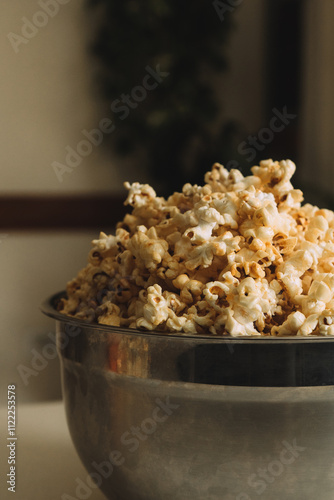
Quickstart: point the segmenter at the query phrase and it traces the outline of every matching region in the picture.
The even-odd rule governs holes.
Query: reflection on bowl
[[[58,313],[55,306],[60,293],[45,302],[42,308],[44,313],[56,319],[58,352],[61,360],[63,393],[70,433],[78,453],[91,477],[87,476],[86,491],[92,491],[97,484],[108,498],[119,500],[250,500],[262,495],[266,500],[301,499],[333,500],[334,480],[334,338],[237,338],[174,334],[160,334],[87,323]]]

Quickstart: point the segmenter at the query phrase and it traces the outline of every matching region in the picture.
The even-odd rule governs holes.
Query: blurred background
[[[65,288],[66,283],[85,265],[91,241],[101,231],[112,231],[116,222],[123,217],[124,181],[150,182],[161,196],[180,189],[185,181],[201,183],[206,172],[215,160],[230,168],[239,168],[247,175],[252,165],[265,158],[292,159],[298,165],[293,185],[304,190],[306,200],[333,209],[333,166],[331,151],[334,110],[334,84],[333,45],[334,4],[332,0],[226,0],[179,2],[175,0],[125,1],[105,0],[13,0],[3,5],[0,25],[3,36],[0,48],[2,65],[0,101],[1,111],[0,255],[1,283],[1,379],[4,389],[9,384],[18,384],[17,397],[20,402],[60,398],[58,362],[52,349],[54,323],[39,312],[39,304],[48,296]]]

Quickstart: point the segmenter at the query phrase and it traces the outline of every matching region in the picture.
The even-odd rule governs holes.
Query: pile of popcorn
[[[205,186],[185,184],[181,193],[176,192],[167,199],[158,196],[148,184],[124,183],[129,192],[125,203],[134,208],[117,227],[115,235],[100,234],[99,239],[93,241],[88,264],[67,287],[67,298],[61,299],[59,310],[66,315],[101,324],[165,332],[177,332],[237,336],[283,336],[334,335],[334,212],[308,204],[302,206],[303,194],[292,186],[290,180],[295,170],[295,164],[289,160],[279,162],[266,160],[251,169],[253,175],[245,177],[237,170],[228,170],[216,163],[205,176]]]

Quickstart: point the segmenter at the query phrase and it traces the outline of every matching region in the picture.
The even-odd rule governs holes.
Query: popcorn
[[[117,226],[115,235],[100,234],[99,239],[93,240],[87,266],[67,286],[67,297],[60,301],[59,308],[62,313],[88,321],[117,327],[122,326],[159,332],[177,332],[229,336],[323,336],[334,335],[334,212],[308,204],[302,205],[303,196],[301,191],[293,188],[291,181],[296,166],[289,160],[279,162],[267,160],[252,168],[252,175],[244,177],[240,171],[233,169],[229,171],[217,163],[206,173],[204,186],[185,184],[181,192],[173,194],[166,199],[158,196],[148,184],[124,183],[128,193],[125,203],[133,208]]]

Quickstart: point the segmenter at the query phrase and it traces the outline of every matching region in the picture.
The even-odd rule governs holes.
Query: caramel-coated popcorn
[[[309,204],[301,205],[303,194],[292,186],[290,180],[295,170],[295,164],[289,160],[278,162],[266,160],[251,169],[253,175],[245,177],[237,170],[228,170],[216,163],[205,176],[205,186],[185,184],[181,193],[175,193],[167,199],[158,197],[150,185],[124,183],[129,192],[125,203],[134,208],[117,226],[115,235],[100,234],[89,254],[89,263],[67,286],[67,298],[60,300],[59,309],[66,315],[101,324],[164,332],[177,332],[231,336],[323,336],[334,335],[334,213]]]

